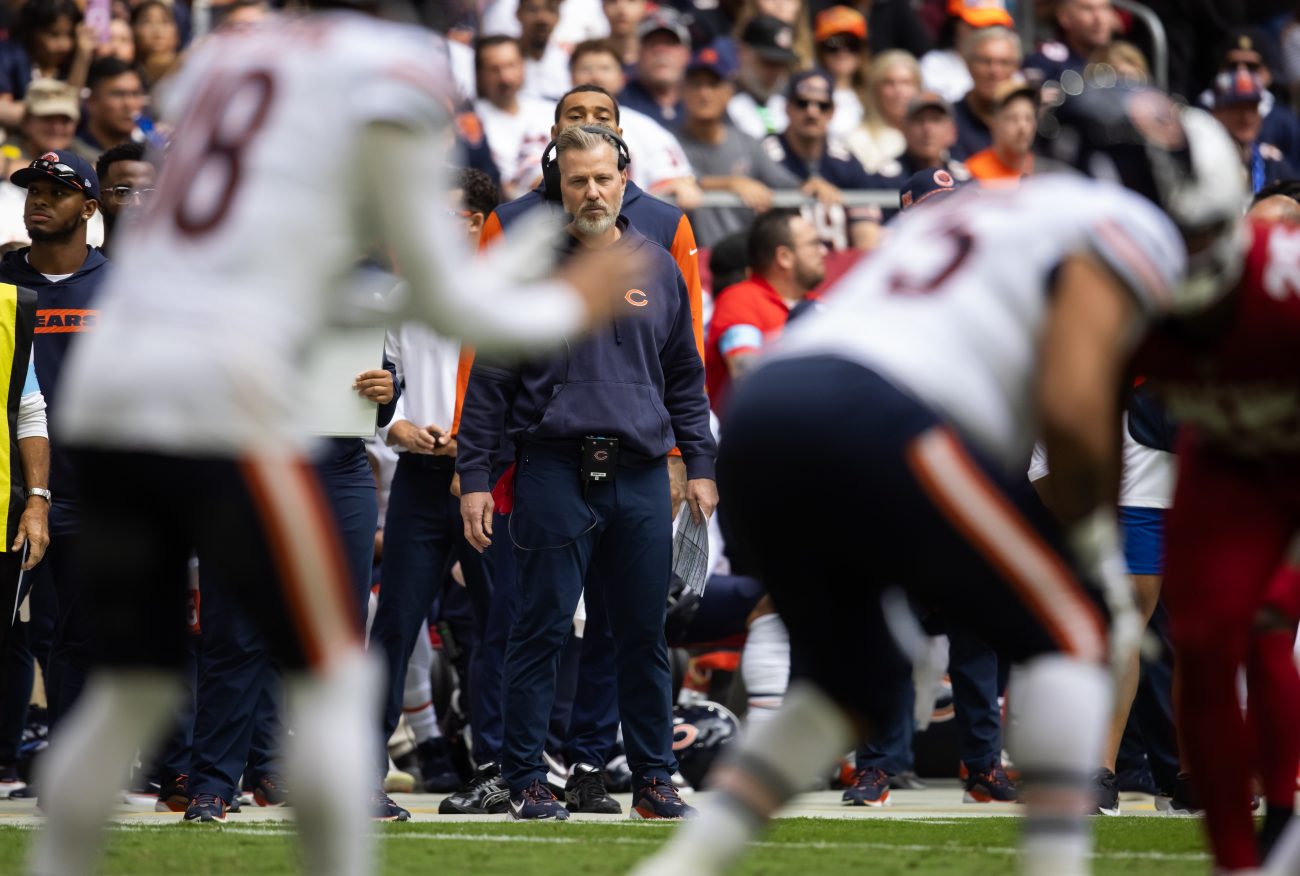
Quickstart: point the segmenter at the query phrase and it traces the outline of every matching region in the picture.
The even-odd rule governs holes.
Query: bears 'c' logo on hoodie
[[[643,307],[648,305],[648,297],[641,289],[631,289],[625,295],[625,300],[630,304],[637,307]]]

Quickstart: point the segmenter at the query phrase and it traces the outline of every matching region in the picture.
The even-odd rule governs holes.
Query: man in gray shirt
[[[746,207],[699,208],[689,215],[700,247],[711,247],[732,233],[747,229],[756,213],[767,210],[771,204],[772,189],[797,189],[826,202],[838,201],[840,193],[822,179],[813,177],[804,183],[769,156],[760,142],[735,129],[727,119],[727,105],[734,91],[735,65],[726,56],[711,46],[696,54],[687,70],[684,92],[685,121],[677,136],[696,172],[698,184],[705,191],[728,191],[737,194]]]

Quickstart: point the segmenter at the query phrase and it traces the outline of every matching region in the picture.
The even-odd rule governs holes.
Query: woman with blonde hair
[[[1091,54],[1084,76],[1090,80],[1105,75],[1104,68],[1108,67],[1119,82],[1136,85],[1147,85],[1151,79],[1150,68],[1146,58],[1139,48],[1130,42],[1115,40]]]
[[[904,50],[888,50],[876,56],[870,64],[861,98],[863,107],[863,122],[844,137],[844,144],[869,173],[878,173],[883,166],[903,153],[906,143],[901,129],[906,117],[908,105],[921,89],[921,74],[919,65],[914,56]]]

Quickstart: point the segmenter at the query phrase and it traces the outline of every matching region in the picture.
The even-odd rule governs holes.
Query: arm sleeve
[[[689,298],[686,285],[679,271],[675,271],[680,308],[673,329],[660,355],[664,376],[664,405],[669,414],[677,446],[680,450],[690,479],[714,477],[716,446],[709,425],[709,405],[704,386],[704,370],[688,320]]]
[[[506,418],[511,407],[519,379],[517,371],[480,360],[474,362],[468,383],[457,436],[458,446],[456,469],[460,476],[462,494],[472,492],[485,492],[491,489],[491,474],[497,460],[504,439]]]
[[[1183,278],[1186,268],[1186,254],[1179,232],[1165,214],[1137,195],[1115,201],[1115,207],[1089,226],[1087,233],[1088,243],[1093,253],[1116,274],[1134,295],[1143,311],[1149,315],[1165,313],[1171,305],[1176,284]]]
[[[381,367],[393,376],[394,390],[393,398],[388,403],[379,405],[377,409],[377,427],[383,429],[392,423],[402,396],[402,383],[398,378],[395,364],[390,361],[385,357]]]
[[[704,354],[703,297],[698,258],[698,246],[689,220],[684,213],[680,219],[672,242],[671,253],[681,273],[686,286],[690,304],[691,327],[694,335],[697,349],[702,361]]]
[[[559,281],[528,281],[536,273],[538,264],[547,265],[553,256],[550,231],[541,227],[521,228],[511,248],[499,248],[476,260],[463,243],[463,233],[452,226],[443,212],[429,207],[445,200],[442,161],[446,140],[419,129],[388,123],[369,124],[364,133],[358,194],[366,210],[362,227],[377,229],[379,240],[388,245],[411,288],[405,315],[426,322],[442,335],[462,338],[484,348],[519,351],[557,345],[564,334],[579,331],[587,308],[571,287]],[[405,174],[390,173],[392,167],[409,168]]]
[[[389,406],[381,406],[378,422],[377,434],[386,444],[392,423],[405,418],[404,406],[401,401],[400,388],[404,380],[404,372],[400,337],[398,332],[391,329],[385,335],[384,367],[392,366],[395,388],[398,392]],[[384,408],[392,406],[385,420]]]
[[[42,394],[38,391],[23,394],[20,400],[19,411],[17,421],[17,440],[21,441],[28,438],[48,438],[46,403]]]

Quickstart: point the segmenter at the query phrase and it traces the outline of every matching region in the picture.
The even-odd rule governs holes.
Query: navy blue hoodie
[[[76,490],[71,465],[53,429],[58,408],[58,381],[69,349],[79,332],[93,330],[98,314],[92,302],[107,274],[108,259],[97,249],[88,247],[86,260],[73,275],[54,284],[27,262],[30,246],[6,254],[0,262],[0,281],[32,289],[37,295],[37,315],[33,353],[38,382],[46,401],[51,425],[51,455],[50,488],[58,501],[75,498]]]
[[[568,342],[564,351],[518,365],[478,357],[473,365],[461,417],[457,466],[463,493],[489,491],[492,471],[506,442],[511,456],[522,441],[577,444],[589,434],[620,438],[620,462],[646,464],[664,457],[674,445],[680,448],[689,478],[713,478],[716,446],[711,434],[703,368],[694,342],[687,289],[677,265],[665,249],[641,236],[621,214],[617,221],[623,235],[614,246],[645,253],[651,266],[637,288],[628,291],[611,324]],[[573,252],[578,243],[566,236],[566,252]]]

